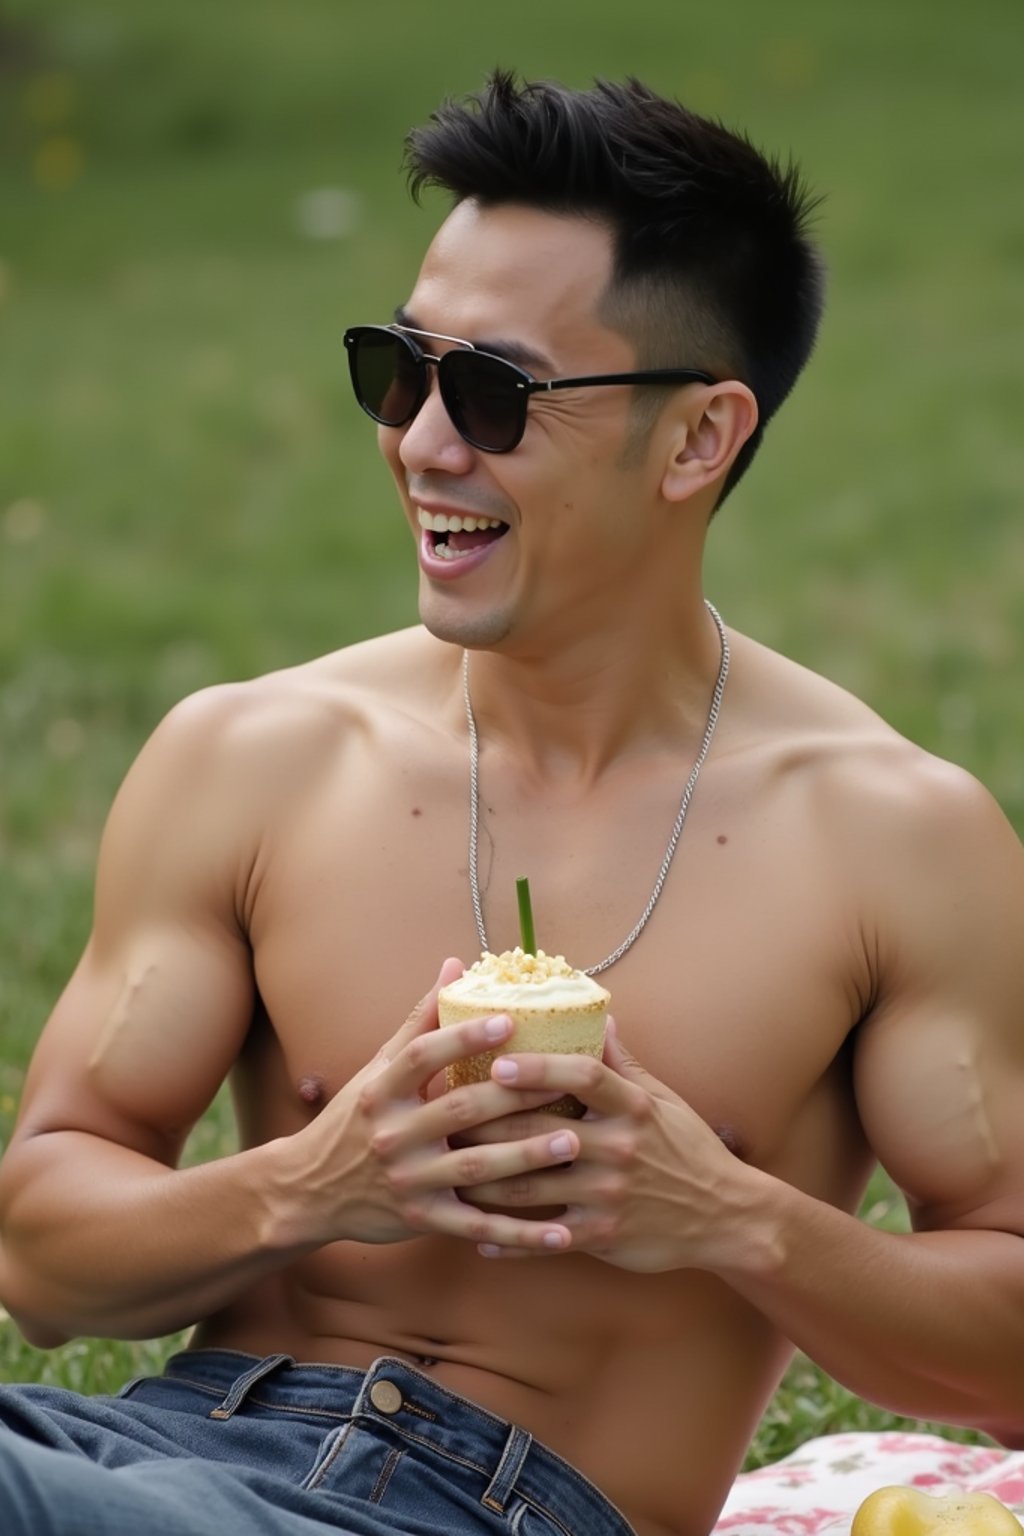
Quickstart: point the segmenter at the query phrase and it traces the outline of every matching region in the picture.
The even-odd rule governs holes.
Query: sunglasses
[[[539,381],[508,360],[478,349],[465,340],[399,326],[354,326],[344,334],[354,392],[359,405],[373,420],[388,427],[403,427],[415,417],[426,399],[430,388],[429,368],[436,369],[442,402],[456,430],[472,447],[491,453],[507,453],[517,448],[525,431],[529,398],[535,393],[582,387],[699,382],[710,384],[717,382],[706,372],[683,367]],[[421,349],[415,337],[451,343],[461,350],[451,350],[439,357]]]

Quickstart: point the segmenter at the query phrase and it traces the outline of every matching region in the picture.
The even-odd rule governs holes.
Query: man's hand
[[[287,1198],[295,1204],[299,1224],[319,1244],[342,1239],[373,1243],[397,1242],[425,1233],[446,1234],[483,1245],[509,1246],[525,1252],[559,1251],[570,1244],[564,1225],[482,1212],[458,1199],[457,1188],[519,1179],[573,1159],[580,1145],[575,1131],[560,1123],[524,1139],[521,1134],[452,1150],[447,1139],[550,1101],[550,1092],[513,1089],[492,1081],[467,1085],[447,1093],[430,1094],[430,1083],[450,1064],[501,1044],[511,1032],[513,1022],[506,1016],[483,1018],[440,1030],[437,1020],[437,991],[463,971],[458,960],[445,963],[434,986],[416,1006],[403,1026],[366,1067],[345,1085],[310,1125],[281,1145],[288,1160]]]
[[[587,1117],[573,1125],[581,1148],[570,1166],[462,1189],[463,1200],[509,1207],[564,1207],[561,1223],[571,1234],[571,1251],[588,1253],[618,1267],[637,1272],[657,1272],[684,1267],[714,1268],[736,1244],[737,1221],[743,1220],[742,1167],[703,1120],[684,1101],[647,1072],[623,1048],[610,1021],[603,1062],[581,1055],[522,1055],[499,1057],[492,1069],[492,1078],[525,1091],[542,1091],[548,1102],[568,1091],[589,1107]],[[520,1134],[531,1144],[555,1119],[540,1112],[507,1123],[496,1119],[476,1133],[474,1139],[488,1141]],[[481,1247],[486,1257],[514,1257],[520,1249],[487,1242]]]

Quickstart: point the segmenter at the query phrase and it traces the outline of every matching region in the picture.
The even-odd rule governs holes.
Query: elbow
[[[58,1330],[50,1324],[38,1319],[31,1318],[12,1310],[8,1309],[8,1315],[26,1342],[35,1349],[44,1350],[55,1349],[69,1342],[73,1335]]]
[[[68,1342],[73,1335],[58,1327],[53,1320],[39,1315],[38,1305],[34,1307],[29,1299],[32,1288],[31,1283],[19,1289],[14,1278],[8,1256],[0,1248],[0,1320],[6,1317],[13,1323],[27,1343],[35,1348],[45,1350],[56,1348]],[[20,1294],[20,1290],[25,1290],[25,1295]]]
[[[1024,1451],[1024,1422],[1018,1420],[1011,1424],[985,1425],[985,1432],[1000,1445],[1011,1451]]]
[[[1021,1407],[1019,1399],[1011,1403],[1004,1402],[993,1413],[993,1403],[989,1403],[987,1412],[974,1415],[969,1422],[969,1427],[978,1430],[1006,1449],[1012,1451],[1024,1451],[1024,1411]]]

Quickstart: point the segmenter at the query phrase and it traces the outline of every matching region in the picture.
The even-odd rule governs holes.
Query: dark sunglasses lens
[[[366,331],[357,336],[352,352],[352,376],[359,402],[375,419],[386,425],[399,426],[410,420],[420,405],[423,386],[422,368],[408,344],[399,337],[385,332]]]
[[[525,426],[526,395],[518,389],[516,371],[502,360],[481,353],[452,351],[444,356],[441,371],[442,394],[445,406],[458,431],[473,445],[491,452],[508,452],[518,444]]]

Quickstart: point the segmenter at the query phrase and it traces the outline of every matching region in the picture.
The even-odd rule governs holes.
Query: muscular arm
[[[41,1038],[29,1073],[18,1125],[0,1171],[0,1295],[30,1341],[47,1347],[79,1332],[122,1337],[152,1336],[198,1321],[294,1258],[332,1241],[397,1242],[425,1232],[538,1247],[564,1246],[568,1235],[556,1225],[483,1215],[460,1202],[453,1191],[481,1176],[500,1177],[556,1163],[575,1151],[575,1138],[543,1136],[483,1153],[450,1151],[448,1133],[544,1101],[483,1083],[428,1103],[423,1089],[450,1062],[494,1045],[487,1020],[439,1031],[434,988],[375,1057],[300,1131],[201,1167],[177,1169],[184,1141],[237,1057],[251,1020],[255,989],[244,919],[261,861],[261,836],[304,789],[295,774],[316,769],[317,749],[306,715],[275,695],[223,689],[191,701],[166,721],[133,768],[115,804],[101,848],[94,929],[87,950]],[[437,982],[460,974],[458,961]]]
[[[253,999],[250,959],[236,919],[254,847],[246,844],[243,790],[225,786],[227,701],[215,696],[193,700],[160,728],[125,781],[105,831],[98,872],[94,930],[84,955],[40,1040],[29,1074],[18,1124],[0,1173],[0,1218],[3,1230],[0,1292],[32,1341],[47,1344],[78,1331],[145,1337],[183,1325],[227,1299],[240,1285],[282,1259],[273,1249],[262,1148],[185,1172],[175,1169],[186,1136],[227,1073],[248,1028]]]
[[[869,1230],[853,1218],[764,1176],[744,1180],[753,1242],[720,1272],[803,1349],[850,1389],[901,1413],[975,1425],[1012,1445],[1024,1445],[1024,971],[1024,852],[985,792],[956,772],[936,765],[911,778],[907,793],[917,801],[896,807],[876,849],[881,894],[871,942],[879,957],[879,999],[857,1042],[855,1081],[860,1114],[874,1150],[908,1197],[915,1231],[903,1236]]]
[[[732,1156],[694,1111],[611,1040],[604,1065],[579,1057],[503,1057],[492,1071],[522,1086],[576,1094],[594,1116],[578,1123],[581,1150],[572,1168],[501,1188],[485,1185],[473,1198],[566,1205],[573,1248],[634,1272],[699,1267],[723,1278],[823,1367],[855,1392],[901,1413],[977,1426],[1012,1445],[1024,1445],[1024,860],[1020,844],[989,797],[966,776],[914,753],[873,787],[855,783],[827,796],[824,821],[844,840],[835,866],[863,897],[863,950],[874,957],[878,997],[856,1043],[856,1095],[865,1130],[880,1159],[906,1193],[916,1229],[904,1235],[884,1233]],[[485,1135],[506,1133],[497,1123]]]

